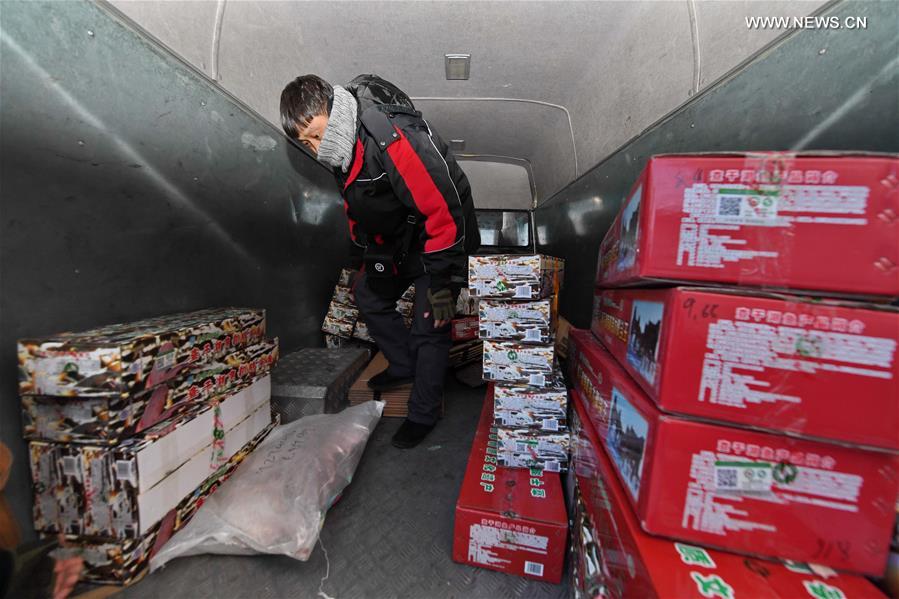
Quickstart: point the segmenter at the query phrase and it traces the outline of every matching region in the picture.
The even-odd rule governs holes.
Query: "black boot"
[[[390,373],[388,368],[371,377],[367,383],[370,388],[376,391],[386,391],[401,386],[410,384],[414,381],[414,377],[409,376],[401,377],[396,376]]]
[[[435,425],[426,425],[414,422],[406,418],[392,439],[392,443],[395,447],[403,449],[412,448],[418,445],[431,431]]]

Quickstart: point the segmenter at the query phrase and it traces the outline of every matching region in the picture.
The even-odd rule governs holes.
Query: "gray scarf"
[[[355,97],[343,87],[336,85],[333,88],[333,102],[326,129],[318,150],[317,157],[318,161],[335,168],[339,168],[346,174],[353,156],[353,151],[356,139],[357,103]]]

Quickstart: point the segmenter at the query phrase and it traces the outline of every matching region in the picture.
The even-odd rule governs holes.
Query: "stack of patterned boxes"
[[[355,302],[352,290],[352,283],[358,271],[343,269],[341,273],[321,329],[323,333],[326,347],[333,348],[360,346],[371,349],[374,342]],[[470,296],[467,288],[463,288],[457,300],[456,312],[457,316],[452,322],[452,331],[453,345],[450,352],[450,367],[457,368],[480,359],[482,354],[482,342],[477,339],[477,300]],[[409,286],[397,302],[396,309],[402,316],[407,327],[411,327],[415,300],[415,286]]]
[[[451,333],[452,343],[449,362],[450,368],[457,370],[467,365],[471,365],[482,360],[483,350],[483,342],[478,335],[478,319],[477,298],[471,296],[467,287],[461,289],[457,302],[456,315],[451,324]]]
[[[263,310],[228,308],[181,314],[18,342],[19,385],[33,481],[35,530],[44,535],[63,534],[84,553],[88,580],[112,583],[129,583],[144,574],[150,557],[191,517],[206,496],[218,486],[272,429],[269,372],[278,358],[278,340],[265,340],[265,315]]]
[[[759,155],[662,156],[651,159],[601,246],[592,330],[572,332],[570,365],[589,438],[601,444],[599,461],[616,477],[615,509],[647,532],[692,544],[679,553],[684,564],[704,566],[683,579],[695,593],[679,592],[658,573],[657,595],[733,595],[736,576],[713,564],[729,560],[701,547],[822,565],[793,585],[813,596],[842,597],[853,584],[827,574],[829,568],[881,577],[885,570],[899,480],[899,366],[896,359],[899,312],[880,303],[837,301],[762,291],[759,287],[810,291],[818,295],[899,296],[899,236],[892,215],[899,209],[899,160],[890,157]],[[649,596],[637,579],[614,561],[622,548],[606,547],[605,584],[627,589],[623,596]],[[606,498],[581,489],[588,509],[599,519],[607,518]],[[658,286],[673,281],[726,285],[731,287]]]
[[[361,317],[353,295],[352,285],[358,271],[343,269],[341,273],[321,329],[325,336],[325,346],[332,348],[351,346],[357,342],[372,343],[373,341],[366,324]],[[414,302],[415,290],[414,286],[410,286],[398,301],[396,309],[402,316],[407,327],[411,326]]]
[[[495,382],[494,421],[498,428],[499,462],[503,466],[545,469],[556,472],[565,469],[568,460],[569,438],[567,431],[567,391],[556,369],[554,338],[557,321],[557,302],[565,265],[560,259],[539,255],[500,255],[496,256],[474,256],[469,258],[469,288],[472,296],[479,298],[479,335],[484,341],[483,374],[485,380]]]

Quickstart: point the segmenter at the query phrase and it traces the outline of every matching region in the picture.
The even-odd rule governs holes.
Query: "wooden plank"
[[[105,599],[121,591],[123,587],[111,585],[97,585],[77,595],[71,595],[72,599]]]

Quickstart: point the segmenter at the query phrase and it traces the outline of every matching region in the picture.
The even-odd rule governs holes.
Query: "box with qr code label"
[[[138,538],[154,525],[184,497],[191,493],[208,475],[271,423],[270,392],[270,375],[266,375],[231,391],[174,419],[160,423],[115,446],[106,446],[33,441],[29,445],[34,501],[34,528],[44,534],[60,533],[111,538]]]
[[[485,341],[483,345],[483,376],[485,380],[506,383],[514,383],[528,385],[536,387],[545,387],[552,383],[552,375],[555,368],[555,354],[552,346],[541,346],[527,345],[510,342]]]
[[[899,491],[899,454],[740,428],[663,414],[609,352],[596,345],[590,355],[597,376],[595,396],[584,400],[599,403],[588,407],[589,417],[642,524],[650,533],[750,554],[818,563],[847,571],[876,575],[883,571],[891,533],[892,506]]]
[[[553,409],[546,410],[535,407],[527,407],[516,410],[508,410],[494,407],[494,422],[496,426],[516,430],[527,430],[545,433],[556,433],[565,431],[567,426],[567,417],[558,413]]]
[[[526,302],[521,302],[498,300],[482,300],[479,304],[479,336],[484,339],[507,340],[524,343],[553,344],[557,320],[557,296],[548,299]]]
[[[821,293],[899,296],[899,281],[895,266],[899,261],[895,216],[899,211],[899,159],[894,155],[862,155],[761,153],[751,154],[657,156],[650,159],[601,244],[596,285],[604,287],[624,286],[651,281],[703,282],[805,290]]]
[[[558,295],[563,280],[564,270],[564,260],[544,255],[492,255],[488,256],[469,256],[469,269],[468,286],[470,295],[479,298],[534,300]]]
[[[278,357],[278,339],[263,341],[248,347],[236,348],[221,358],[198,364],[174,378],[150,390],[125,396],[80,398],[63,398],[52,396],[22,396],[23,432],[26,439],[113,445],[158,423],[177,416],[212,398],[270,371]]]
[[[265,310],[249,308],[216,308],[156,317],[140,321],[105,326],[82,332],[67,332],[40,338],[23,339],[18,342],[19,390],[20,395],[41,395],[65,397],[118,397],[123,399],[158,386],[200,363],[220,358],[236,347],[244,347],[262,340],[265,334]]]
[[[455,510],[452,558],[457,562],[558,584],[563,574],[568,535],[568,523],[560,474],[541,470],[515,469],[499,466],[497,456],[497,430],[492,426],[493,418],[491,390],[487,393]]]
[[[861,576],[835,572],[832,568],[799,562],[769,561],[689,543],[675,541],[647,534],[632,509],[628,494],[614,474],[613,466],[585,409],[585,398],[578,392],[573,392],[572,434],[574,439],[571,465],[580,498],[574,520],[575,551],[582,556],[574,560],[575,580],[575,596],[591,588],[616,589],[619,597],[705,599],[712,597],[762,597],[788,599],[800,597],[834,598],[841,597],[883,597],[873,584]],[[580,567],[581,563],[590,564],[589,568]]]
[[[899,450],[899,403],[896,399],[899,364],[897,360],[899,309],[868,303],[809,299],[790,295],[737,290],[682,287],[656,290],[603,290],[596,293],[592,331],[663,410],[811,437]],[[847,418],[846,401],[852,397],[851,417]]]
[[[569,457],[570,445],[570,436],[567,430],[556,432],[549,432],[522,427],[516,428],[497,427],[498,445],[498,450],[501,461],[505,460],[504,465],[511,467],[544,468],[551,471],[566,470]]]
[[[537,410],[547,415],[552,415],[563,419],[567,416],[568,393],[560,372],[556,372],[548,381],[546,387],[534,387],[526,385],[501,383],[494,386],[494,409],[499,412],[508,411]]]
[[[535,472],[559,473],[567,471],[567,463],[561,461],[551,455],[543,455],[530,452],[501,451],[498,455],[498,463],[502,466],[511,469],[523,469]]]

